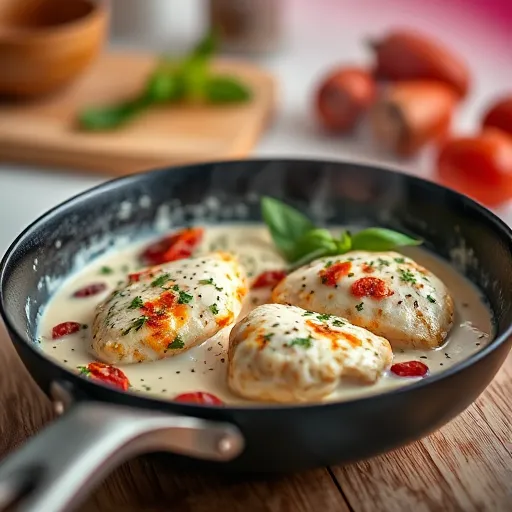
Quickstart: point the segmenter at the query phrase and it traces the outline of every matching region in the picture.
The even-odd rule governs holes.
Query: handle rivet
[[[225,453],[229,453],[233,448],[233,444],[232,440],[228,437],[224,437],[219,440],[218,444],[218,448],[219,452],[225,454]]]
[[[57,415],[61,415],[63,414],[65,409],[64,405],[62,401],[54,401],[53,403],[53,407],[54,411]]]

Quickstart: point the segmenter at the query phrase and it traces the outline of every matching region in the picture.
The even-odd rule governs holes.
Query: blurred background
[[[228,158],[263,157],[297,157],[374,162],[447,184],[479,199],[512,223],[512,23],[511,0],[357,0],[186,0],[0,0],[0,254],[26,224],[55,204],[87,188],[117,176],[158,166]],[[216,37],[207,37],[214,28]]]

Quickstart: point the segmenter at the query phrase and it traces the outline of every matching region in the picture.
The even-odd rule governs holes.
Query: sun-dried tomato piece
[[[376,299],[381,299],[393,295],[394,291],[390,290],[384,280],[374,277],[364,277],[354,282],[351,287],[351,293],[356,297],[370,297]]]
[[[198,246],[202,240],[204,232],[204,228],[185,228],[150,245],[145,249],[141,255],[141,260],[148,265],[157,265],[190,257]]]
[[[174,399],[175,402],[187,403],[209,405],[223,405],[223,402],[219,398],[212,394],[204,392],[191,392],[187,393],[184,393],[177,396]]]
[[[426,375],[429,370],[428,366],[421,362],[417,361],[406,361],[408,362],[397,363],[391,366],[390,371],[396,375],[402,377],[422,377]]]
[[[286,277],[287,273],[283,270],[272,270],[263,272],[256,277],[251,287],[254,289],[261,288],[274,288],[280,281]]]
[[[341,262],[335,263],[327,267],[320,270],[319,274],[322,283],[328,286],[335,287],[340,279],[350,273],[352,263],[348,261],[346,262]]]
[[[53,327],[52,332],[52,339],[57,339],[79,331],[84,326],[77,322],[71,321],[67,321],[69,322],[64,322],[57,325]]]
[[[96,295],[104,291],[107,287],[106,283],[99,282],[97,283],[93,283],[77,290],[73,294],[74,297],[82,298],[91,296]]]
[[[98,380],[106,384],[123,390],[124,391],[128,390],[130,384],[126,375],[119,369],[113,366],[99,362],[93,362],[85,366],[79,367],[81,374],[86,376],[94,380]]]

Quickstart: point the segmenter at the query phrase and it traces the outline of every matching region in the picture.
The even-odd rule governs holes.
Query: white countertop
[[[479,115],[491,99],[512,87],[512,31],[500,31],[486,25],[477,12],[461,11],[445,2],[422,2],[415,4],[404,0],[347,2],[291,0],[288,3],[286,36],[282,51],[259,62],[274,72],[280,84],[280,101],[275,121],[253,152],[254,156],[308,157],[337,160],[369,161],[398,166],[404,170],[427,178],[431,176],[430,161],[428,151],[412,161],[397,161],[381,153],[372,146],[364,135],[348,138],[328,137],[317,132],[310,108],[311,92],[320,75],[337,63],[367,62],[370,56],[362,41],[369,35],[381,34],[391,27],[399,25],[415,26],[438,36],[468,57],[476,78],[471,97],[457,114],[455,125],[460,132],[470,133],[477,126]],[[74,172],[66,172],[0,163],[0,255],[4,252],[16,235],[29,223],[49,208],[65,199],[110,178],[106,176]],[[501,208],[498,214],[512,224],[512,206]]]

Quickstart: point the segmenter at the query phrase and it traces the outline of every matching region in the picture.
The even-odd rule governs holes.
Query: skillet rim
[[[169,172],[186,172],[192,168],[232,165],[258,162],[264,164],[279,163],[298,164],[349,165],[356,168],[372,168],[391,175],[432,188],[438,193],[442,192],[447,195],[447,200],[456,199],[464,203],[505,235],[512,246],[512,228],[490,210],[472,198],[430,180],[411,175],[391,166],[374,164],[362,161],[334,160],[327,160],[311,158],[298,158],[279,157],[221,160],[152,169],[110,179],[74,195],[44,212],[22,230],[6,250],[0,262],[0,316],[6,325],[12,345],[17,344],[10,336],[13,332],[18,341],[29,348],[39,364],[47,364],[49,368],[64,374],[73,388],[72,394],[76,400],[75,391],[80,389],[101,391],[107,402],[122,403],[128,397],[133,407],[164,409],[171,407],[178,413],[192,416],[205,410],[228,413],[250,413],[266,411],[285,411],[291,409],[305,410],[370,405],[372,400],[391,399],[396,396],[411,393],[450,378],[464,371],[488,356],[512,337],[512,322],[500,336],[496,336],[486,347],[448,369],[413,383],[383,392],[341,401],[295,404],[267,403],[260,405],[229,405],[215,406],[198,404],[178,403],[171,400],[158,399],[128,391],[122,391],[84,378],[44,356],[44,352],[36,347],[34,342],[18,331],[10,320],[4,298],[3,288],[6,278],[7,269],[14,254],[32,232],[46,222],[47,219],[70,207],[79,200],[84,200],[100,191],[107,191],[117,187],[119,183],[127,183],[145,179],[145,175],[152,176]],[[87,400],[93,400],[94,393],[88,393]]]

